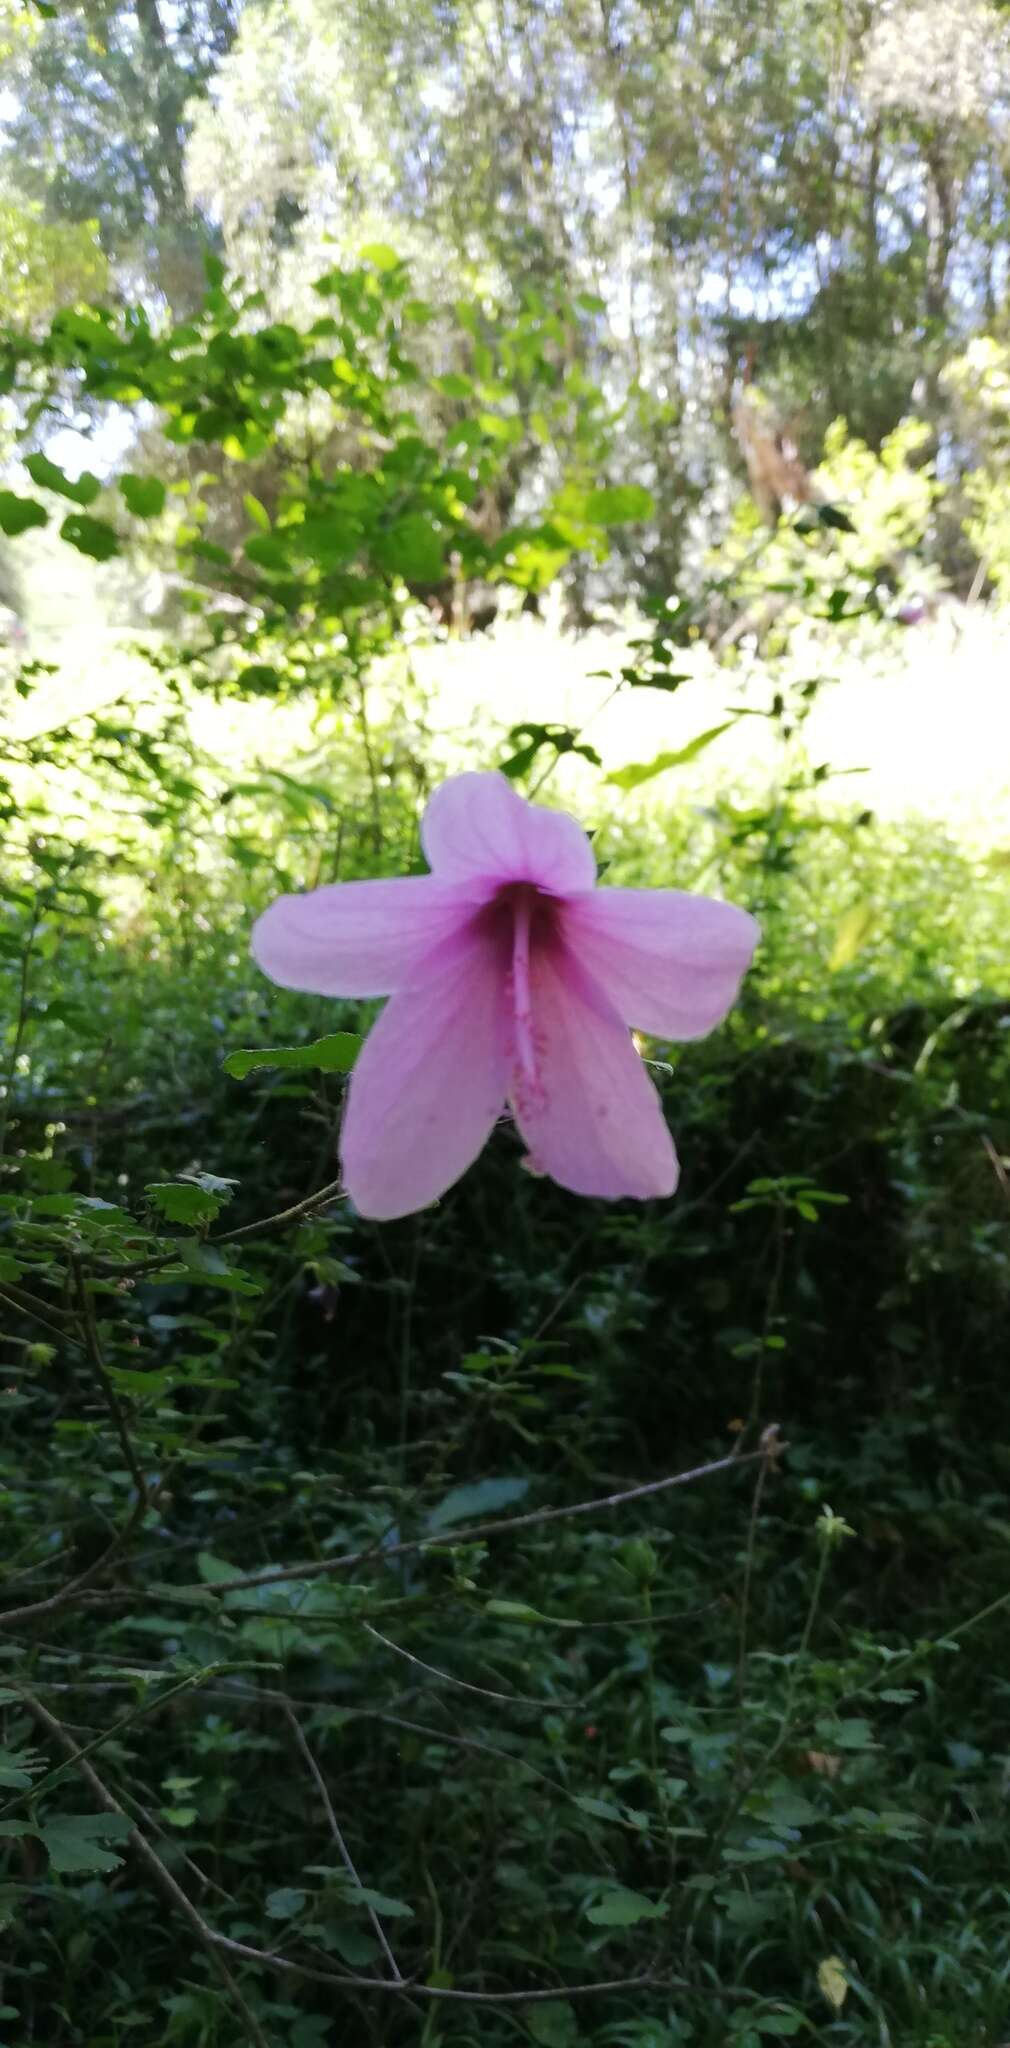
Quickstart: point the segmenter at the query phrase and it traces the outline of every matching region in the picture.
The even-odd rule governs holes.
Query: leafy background
[[[967,0],[894,8],[456,8],[395,17],[380,7],[89,5],[0,13],[8,70],[0,199],[2,428],[0,1313],[2,1317],[1,2040],[20,2045],[542,2042],[548,2048],[760,2048],[765,2039],[997,2048],[1010,2030],[1006,1814],[1008,1008],[1005,765],[1006,419],[1005,14]],[[706,888],[754,909],[764,940],[737,1011],[709,1042],[645,1045],[685,1164],[673,1205],[588,1204],[524,1172],[510,1127],[438,1207],[391,1226],[357,1218],[335,1182],[340,1101],[370,1010],[278,992],[248,961],[249,923],[280,888],[420,868],[417,822],[429,789],[459,765],[490,766],[584,818],[609,882]],[[742,455],[740,405],[810,485],[768,508]]]

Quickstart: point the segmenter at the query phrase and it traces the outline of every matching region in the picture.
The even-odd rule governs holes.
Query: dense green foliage
[[[0,8],[13,85],[0,213],[0,426],[12,453],[0,487],[0,595],[39,618],[39,587],[89,592],[71,626],[88,648],[98,602],[143,626],[119,691],[69,697],[48,632],[0,651],[0,1911],[0,2039],[7,2047],[398,2048],[759,2048],[776,2037],[885,2048],[999,2048],[1010,2033],[1010,1895],[1006,1866],[1010,1041],[1004,820],[962,842],[933,819],[880,817],[807,739],[835,675],[896,670],[899,603],[959,572],[1007,588],[1004,10],[973,0],[921,8],[552,6],[322,7],[318,0],[50,5]],[[759,915],[763,941],[737,1010],[708,1041],[646,1045],[684,1165],[673,1203],[581,1201],[526,1170],[510,1124],[439,1205],[392,1225],[355,1215],[335,1177],[342,1095],[372,1008],[278,992],[248,959],[251,919],[284,888],[422,869],[417,823],[429,792],[462,758],[583,816],[608,881],[721,893]],[[544,638],[535,718],[470,700],[462,733],[438,725],[414,661],[435,639],[446,664],[498,607]],[[746,351],[817,469],[803,507],[779,519],[739,490],[727,418]],[[561,582],[578,616],[594,583],[640,605],[576,711],[551,698],[558,639],[527,616]],[[679,710],[688,676],[712,695],[697,728],[643,760],[602,760],[599,698]],[[723,770],[719,749],[749,731],[768,739],[762,767]],[[957,91],[936,92],[936,66],[955,49]],[[67,425],[92,436],[88,463],[70,459]]]
[[[767,940],[741,1012],[717,1039],[677,1055],[667,1088],[687,1176],[674,1208],[587,1205],[523,1174],[508,1131],[440,1208],[396,1227],[363,1224],[335,1198],[330,1159],[355,1011],[269,991],[245,961],[248,916],[285,879],[403,866],[414,842],[416,803],[384,733],[379,856],[365,759],[331,740],[325,770],[229,793],[214,765],[103,718],[41,740],[5,883],[4,962],[16,1014],[9,1029],[2,1284],[7,1326],[5,1594],[5,1735],[9,2040],[361,2040],[752,2043],[790,2033],[843,2041],[995,2042],[1010,1999],[1000,1798],[1006,1533],[999,1352],[1008,1292],[1005,1165],[1010,1043],[998,980],[1002,917],[981,865],[934,841],[927,869],[898,835],[845,824],[843,872],[807,794],[778,816],[647,830],[599,799],[599,845],[618,878],[688,876],[707,860],[725,891],[764,906]],[[111,1793],[213,1930],[276,1959],[267,1966],[225,1949],[238,2000],[103,1806]],[[736,1465],[615,1508],[580,1504],[730,1456]],[[391,1997],[324,1978],[392,1975],[384,1940],[415,1988]],[[889,906],[880,930],[852,929],[852,885]],[[298,1044],[305,1059],[235,1060],[236,1049]],[[607,1996],[567,1998],[565,1986],[642,1976]],[[41,807],[62,791],[73,844]]]

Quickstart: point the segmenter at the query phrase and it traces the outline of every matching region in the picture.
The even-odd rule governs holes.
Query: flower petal
[[[628,1195],[642,1199],[672,1195],[678,1182],[678,1167],[673,1143],[654,1087],[618,1013],[562,946],[540,948],[531,962],[532,1007],[539,1085],[533,1088],[519,1068],[513,1074],[510,1095],[517,1124],[530,1149],[533,1166],[576,1193],[613,1199]]]
[[[360,1214],[377,1219],[397,1218],[425,1206],[445,1192],[477,1157],[505,1103],[507,1068],[504,1045],[504,970],[499,946],[478,931],[447,946],[427,977],[393,996],[373,1027],[353,1069],[341,1139],[341,1158],[347,1190]]]
[[[421,824],[421,839],[425,854],[437,879],[452,883],[531,881],[560,896],[594,889],[597,868],[588,837],[575,820],[565,814],[536,807],[521,797],[501,773],[492,772],[460,774],[441,785],[430,799]]]
[[[472,903],[459,891],[425,876],[383,880],[370,880],[329,885],[304,894],[280,896],[254,923],[250,950],[261,969],[282,986],[333,996],[363,997],[386,994],[400,986],[416,972],[419,961],[439,947],[472,916]]]
[[[733,1003],[761,932],[750,914],[729,903],[672,890],[599,890],[562,908],[565,941],[628,1024],[660,1037],[687,1039],[704,1035],[720,1022]]]

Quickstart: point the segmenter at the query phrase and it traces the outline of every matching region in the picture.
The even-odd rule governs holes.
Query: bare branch
[[[303,1580],[332,1575],[378,1558],[382,1562],[433,1548],[457,1546],[482,1540],[487,1536],[513,1533],[533,1527],[617,1508],[764,1459],[768,1453],[762,1448],[744,1454],[735,1449],[725,1457],[685,1471],[601,1497],[564,1506],[532,1511],[525,1515],[502,1518],[440,1532],[395,1544],[351,1552],[333,1560],[315,1560],[214,1582],[213,1587],[181,1588],[220,1594],[295,1580]]]

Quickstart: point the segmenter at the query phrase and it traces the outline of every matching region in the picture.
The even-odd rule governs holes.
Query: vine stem
[[[292,1707],[285,1701],[284,1715],[302,1757],[318,1791],[330,1831],[344,1866],[359,1891],[364,1889],[337,1819],[328,1787]],[[393,1980],[401,1984],[404,1980],[381,1923],[371,1903],[366,1902],[366,1907],[376,1938],[388,1964]]]

